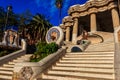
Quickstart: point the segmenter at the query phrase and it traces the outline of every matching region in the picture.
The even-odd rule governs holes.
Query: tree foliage
[[[37,49],[33,56],[31,57],[31,61],[34,62],[36,62],[42,59],[50,54],[51,54],[57,51],[58,49],[58,45],[57,44],[53,42],[53,43],[48,44],[44,42],[39,42],[36,47],[37,47]]]
[[[3,31],[5,27],[5,23],[6,25],[7,26],[11,26],[15,25],[13,26],[17,25],[19,28],[20,39],[21,38],[23,38],[27,40],[28,44],[33,44],[39,41],[45,41],[45,36],[47,31],[51,26],[52,28],[52,25],[47,18],[43,15],[38,13],[39,14],[33,15],[32,14],[29,10],[27,10],[21,14],[15,14],[11,9],[9,12],[2,7],[0,7],[0,35],[1,35],[3,35]],[[2,36],[0,38],[1,40]],[[7,23],[6,21],[7,18]]]
[[[28,30],[27,33],[30,37],[32,40],[37,41],[45,41],[45,36],[49,28],[52,27],[52,26],[48,20],[46,19],[44,15],[38,14],[34,16],[33,17],[31,21],[28,26]]]

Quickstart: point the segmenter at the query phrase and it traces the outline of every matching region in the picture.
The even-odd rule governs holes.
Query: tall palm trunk
[[[61,18],[62,10],[61,9],[63,8],[60,8],[59,13],[59,25],[61,22]]]
[[[55,4],[56,6],[59,10],[59,25],[61,21],[62,8],[63,4],[63,0],[56,0]]]

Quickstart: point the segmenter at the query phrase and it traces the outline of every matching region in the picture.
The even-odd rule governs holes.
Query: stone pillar
[[[113,24],[114,29],[120,25],[119,15],[116,9],[114,7],[111,11]]]
[[[66,34],[66,28],[64,24],[61,24],[59,25],[62,30],[64,34],[64,39],[63,39],[65,42]]]
[[[66,29],[66,41],[70,41],[70,28],[69,25]]]
[[[97,31],[97,27],[96,14],[94,13],[93,12],[90,16],[90,23],[91,27],[90,25],[91,29],[91,32],[93,32]]]
[[[116,28],[114,32],[114,37],[115,41],[114,39],[115,43],[115,47],[114,60],[114,66],[115,76],[115,80],[120,80],[120,26]]]
[[[69,28],[73,26],[73,21],[71,16],[67,16],[65,17],[64,17],[62,21],[66,30],[65,41],[68,42],[69,42],[71,37],[70,32],[71,29]]]
[[[75,17],[74,20],[73,29],[72,38],[72,42],[73,44],[77,44],[77,38],[76,40],[78,33],[78,17]]]
[[[3,32],[5,33],[4,36],[2,43],[3,45],[7,45],[8,43],[7,36],[8,38],[8,31]]]
[[[111,11],[113,24],[114,32],[115,46],[114,60],[114,66],[115,76],[115,80],[120,80],[120,57],[119,59],[120,53],[120,36],[119,38],[120,34],[119,36],[120,32],[120,24],[119,15],[116,9],[114,7]]]

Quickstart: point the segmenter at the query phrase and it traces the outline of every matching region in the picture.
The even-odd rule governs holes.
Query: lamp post
[[[8,6],[7,9],[7,13],[5,25],[5,31],[6,29],[8,20],[9,12],[12,11],[12,6]]]

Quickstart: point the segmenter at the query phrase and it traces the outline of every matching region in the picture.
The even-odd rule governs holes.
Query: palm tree
[[[62,11],[61,11],[63,4],[63,0],[56,0],[55,4],[56,6],[59,10],[59,23],[60,25],[60,20]]]
[[[2,7],[0,7],[0,42],[2,39],[3,33],[3,29],[5,22],[5,18],[4,18],[6,13],[5,12],[4,8]]]
[[[32,17],[32,13],[28,10],[27,10],[21,14],[17,15],[19,16],[18,22],[19,20],[19,31],[21,38],[26,38],[26,33],[28,29],[28,27]]]
[[[30,34],[31,39],[33,39],[35,41],[45,41],[45,36],[48,29],[52,26],[49,22],[45,17],[44,15],[38,14],[34,16],[33,17],[33,18],[29,25],[28,32],[29,36]]]

